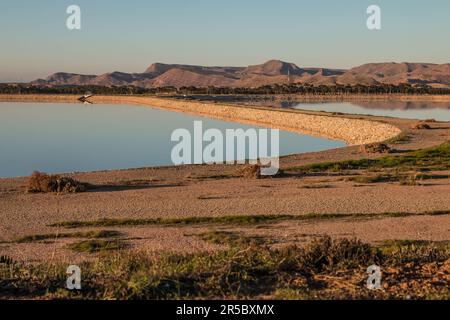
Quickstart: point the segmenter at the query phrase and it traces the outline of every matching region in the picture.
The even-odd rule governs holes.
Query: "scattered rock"
[[[386,154],[391,152],[391,148],[388,145],[380,143],[373,143],[371,144],[363,145],[360,147],[360,151],[365,153],[368,154],[372,154],[381,153]]]

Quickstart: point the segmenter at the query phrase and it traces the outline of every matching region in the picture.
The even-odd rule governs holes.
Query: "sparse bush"
[[[367,154],[376,154],[380,153],[384,154],[389,153],[391,152],[391,148],[388,145],[380,143],[371,143],[373,144],[369,144],[360,146],[360,151]]]
[[[249,179],[259,179],[262,177],[261,172],[261,166],[258,164],[254,164],[256,165],[246,165],[242,168],[239,169],[237,173],[238,176],[241,177]]]
[[[10,265],[14,264],[14,260],[8,256],[4,255],[1,255],[0,258],[0,264]]]
[[[241,246],[261,245],[266,243],[268,241],[265,238],[256,236],[246,236],[237,232],[223,231],[208,231],[210,232],[205,232],[197,235],[199,238],[204,241],[219,245],[228,245],[232,247]]]
[[[417,173],[416,175],[416,179],[421,180],[432,180],[445,179],[449,179],[450,177],[450,175],[442,174],[429,174]]]
[[[307,246],[299,257],[300,259],[299,263],[303,266],[304,269],[309,270],[315,273],[319,273],[328,270],[339,267],[357,267],[361,265],[366,265],[369,263],[373,263],[380,258],[370,245],[363,243],[359,240],[355,239],[340,239],[334,240],[330,237],[325,237],[314,241],[308,246]]]
[[[106,251],[117,250],[126,248],[126,244],[121,240],[117,239],[118,240],[88,240],[76,242],[69,245],[68,248],[76,252],[94,253]]]
[[[274,297],[278,299],[299,299],[348,298],[355,299],[382,298],[387,299],[422,298],[441,299],[449,296],[448,286],[434,285],[430,274],[441,272],[443,280],[447,273],[450,255],[448,242],[439,243],[411,241],[400,241],[388,242],[377,248],[353,239],[332,240],[329,236],[313,242],[305,248],[291,247],[276,250],[267,246],[247,245],[209,253],[184,254],[164,253],[159,254],[129,251],[109,252],[102,254],[94,261],[86,261],[81,265],[83,272],[83,290],[75,292],[61,291],[61,285],[67,277],[65,264],[22,265],[16,268],[0,268],[0,298],[25,298],[131,299],[258,299]],[[378,265],[388,272],[383,275],[383,282],[389,284],[388,288],[376,292],[368,290],[360,278],[371,263]],[[418,281],[415,290],[399,291],[397,283],[405,280],[403,273],[408,273]]]
[[[388,240],[383,243],[381,250],[387,261],[391,264],[402,264],[414,262],[419,263],[427,263],[444,261],[450,259],[450,243],[446,242],[436,242],[421,240]]]
[[[32,193],[75,193],[88,191],[87,190],[89,186],[88,184],[79,182],[71,178],[66,177],[62,177],[58,175],[50,175],[41,172],[35,171],[29,179],[28,183],[27,192]]]
[[[431,126],[428,124],[424,122],[419,122],[415,124],[411,127],[414,129],[421,130],[427,130],[431,129]]]
[[[248,164],[237,170],[236,175],[238,177],[246,178],[247,179],[261,179],[267,177],[278,177],[283,175],[285,173],[281,170],[279,170],[277,174],[273,176],[265,176],[261,174],[261,170],[262,166],[260,164],[256,164],[252,165],[253,164]]]
[[[373,183],[396,182],[400,182],[401,185],[417,185],[421,181],[427,180],[448,179],[450,175],[430,174],[424,174],[420,172],[412,173],[400,173],[392,173],[364,176],[359,176],[351,177],[345,180],[352,181],[358,183]]]
[[[119,237],[122,235],[120,232],[113,230],[102,230],[98,231],[91,231],[71,233],[62,233],[44,234],[40,234],[25,236],[14,241],[20,243],[27,243],[43,241],[59,239],[72,238],[86,238],[91,239],[114,238]]]
[[[414,186],[418,185],[418,179],[419,175],[417,174],[412,174],[404,176],[403,176],[399,178],[400,185],[407,186]]]
[[[362,184],[371,183],[382,183],[387,182],[398,181],[399,177],[388,174],[377,174],[379,175],[363,176],[357,176],[349,178],[347,180]]]

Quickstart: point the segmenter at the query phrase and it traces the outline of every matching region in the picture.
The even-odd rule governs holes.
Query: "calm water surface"
[[[395,117],[411,119],[434,119],[442,121],[450,121],[450,103],[418,102],[397,102],[393,101],[383,102],[378,102],[336,103],[295,103],[288,106],[298,109],[333,112],[338,112],[354,114],[371,115]]]
[[[219,129],[224,133],[226,129],[248,129],[252,126],[191,116],[184,114],[136,106],[65,104],[28,103],[0,103],[0,177],[26,176],[35,170],[51,173],[132,168],[165,165],[172,165],[171,152],[176,143],[170,141],[172,132],[179,128],[185,128],[192,132],[194,120],[202,120],[204,129],[213,128]],[[345,146],[343,142],[280,131],[280,153],[284,155],[330,149]]]
[[[243,105],[255,105],[278,108],[289,108],[318,111],[337,112],[352,114],[383,116],[422,120],[427,119],[435,119],[441,121],[450,121],[450,102],[414,101],[369,101],[347,102],[326,102],[308,103],[292,100],[281,100],[263,99],[244,97],[236,97],[230,96],[225,99],[220,97],[213,97],[210,99],[203,97],[195,97],[208,101],[218,99],[231,103],[237,103]]]

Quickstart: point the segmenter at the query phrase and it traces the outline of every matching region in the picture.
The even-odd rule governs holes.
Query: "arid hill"
[[[450,84],[450,64],[436,65],[438,64],[412,63],[377,63],[375,64],[366,64],[347,71],[346,73],[339,77],[337,81],[344,84],[353,84],[357,83],[364,84],[398,84],[402,83],[417,84],[427,84],[436,87],[448,87]]]
[[[188,86],[203,87],[211,86],[222,87],[255,87],[272,84],[298,83],[316,85],[353,85],[360,84],[365,85],[388,84],[397,85],[405,83],[410,84],[423,84],[438,88],[450,88],[450,64],[408,63],[374,63],[362,65],[348,70],[317,68],[301,68],[294,64],[276,60],[272,60],[263,64],[244,67],[211,67],[187,65],[154,63],[142,73],[132,73],[114,72],[101,75],[84,75],[69,73],[56,73],[45,79],[38,79],[31,84],[52,86],[61,85],[85,85],[118,86],[131,85],[148,88],[171,86],[178,87]]]

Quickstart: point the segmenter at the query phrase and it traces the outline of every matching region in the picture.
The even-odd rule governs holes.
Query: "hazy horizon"
[[[200,0],[189,3],[178,0],[164,0],[148,2],[134,1],[111,3],[103,0],[93,1],[82,0],[74,1],[43,0],[39,2],[23,0],[4,0],[1,5],[0,18],[0,39],[4,44],[0,61],[0,82],[25,82],[45,77],[56,72],[68,72],[84,74],[101,74],[114,71],[133,72],[142,72],[154,62],[212,66],[244,66],[258,64],[273,59],[294,63],[301,67],[320,67],[346,69],[366,63],[379,62],[401,62],[450,63],[450,43],[442,37],[443,31],[450,30],[450,2],[443,0],[435,0],[432,5],[419,0],[379,1],[349,0],[344,3],[332,0],[310,1],[291,0],[271,1],[245,1],[232,0],[225,2]],[[366,8],[372,4],[378,4],[382,10],[382,29],[378,31],[369,31],[366,26]],[[68,30],[65,25],[67,17],[66,8],[72,4],[80,5],[82,12],[82,27],[80,31]]]

